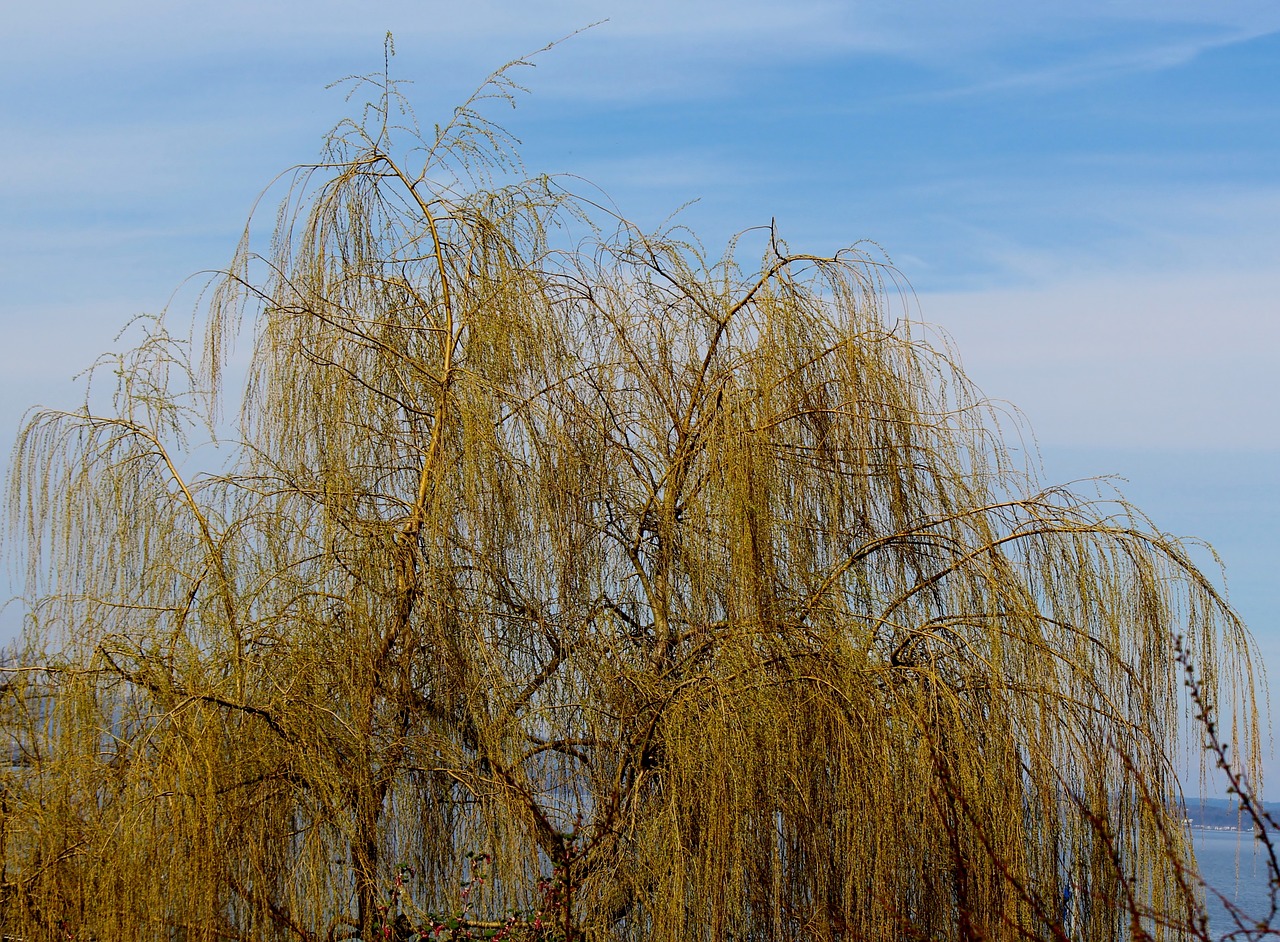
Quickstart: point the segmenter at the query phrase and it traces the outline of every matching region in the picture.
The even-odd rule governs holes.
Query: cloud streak
[[[1273,317],[1274,298],[1280,295],[1280,273],[1259,271],[1226,279],[1203,271],[1183,274],[1155,273],[1082,277],[1044,282],[1032,288],[920,294],[919,301],[923,319],[946,325],[970,372],[989,395],[1015,403],[1026,414],[1039,439],[1048,445],[1156,448],[1280,449],[1280,423],[1259,421],[1261,411],[1280,399],[1280,376],[1273,368],[1274,351],[1280,348],[1280,322]]]

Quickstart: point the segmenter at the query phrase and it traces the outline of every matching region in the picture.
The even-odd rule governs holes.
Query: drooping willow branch
[[[770,225],[756,265],[743,260],[748,232],[718,261],[674,230],[647,234],[544,178],[519,182],[510,140],[468,103],[429,140],[396,125],[403,102],[385,73],[362,120],[345,121],[328,140],[325,160],[292,174],[269,241],[251,226],[203,311],[201,369],[157,321],[106,369],[119,383],[113,409],[37,414],[19,440],[10,481],[9,534],[27,555],[29,623],[19,666],[1,671],[0,725],[15,756],[0,793],[0,930],[17,938],[142,939],[167,926],[191,938],[322,939],[436,931],[423,914],[453,914],[453,926],[552,937],[536,913],[556,883],[555,931],[567,939],[1130,938],[1154,919],[1171,937],[1198,937],[1200,905],[1179,823],[1178,742],[1188,737],[1176,638],[1196,660],[1206,704],[1232,711],[1247,772],[1259,766],[1252,641],[1210,577],[1123,499],[1091,501],[1014,470],[998,417],[948,355],[925,344],[919,324],[891,317],[893,271],[857,249],[827,257],[790,251]],[[199,466],[236,334],[248,324],[254,340],[236,442],[217,471]],[[1066,926],[1063,897],[1092,901],[1087,925]],[[478,853],[492,861],[482,885],[466,885]],[[505,71],[479,96],[515,90]]]

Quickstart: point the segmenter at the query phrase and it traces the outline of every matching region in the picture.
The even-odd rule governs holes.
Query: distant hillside
[[[1253,825],[1240,810],[1238,800],[1233,798],[1192,798],[1187,801],[1184,812],[1184,818],[1188,820],[1192,827],[1198,827],[1220,829],[1224,828],[1249,830]],[[1274,804],[1266,810],[1274,816],[1277,816],[1277,809]]]

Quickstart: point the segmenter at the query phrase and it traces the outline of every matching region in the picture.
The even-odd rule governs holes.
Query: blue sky
[[[653,226],[693,199],[680,216],[713,248],[735,231],[775,219],[792,247],[824,254],[864,238],[880,244],[915,288],[920,315],[949,333],[971,375],[991,396],[1019,406],[1037,435],[1052,480],[1111,473],[1164,530],[1209,540],[1227,562],[1231,595],[1250,623],[1280,684],[1280,496],[1280,384],[1275,362],[1280,340],[1280,8],[1273,2],[947,2],[943,0],[550,2],[304,2],[195,4],[51,0],[7,10],[0,38],[0,324],[0,439],[11,440],[28,405],[74,403],[72,376],[104,349],[131,314],[161,309],[185,277],[225,262],[256,195],[280,169],[317,157],[323,133],[345,113],[341,94],[324,87],[336,77],[380,68],[384,32],[396,34],[396,64],[424,121],[442,118],[497,66],[594,20],[609,20],[542,57],[521,77],[533,93],[499,118],[521,138],[529,170],[574,173],[603,188],[629,217]]]

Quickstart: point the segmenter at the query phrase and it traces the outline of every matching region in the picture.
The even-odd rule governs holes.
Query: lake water
[[[1265,916],[1269,910],[1268,875],[1261,847],[1250,832],[1223,830],[1193,829],[1195,852],[1206,882],[1245,914],[1256,920]],[[1218,939],[1237,927],[1219,898],[1209,892],[1207,901],[1211,932]],[[1280,938],[1280,918],[1277,918],[1275,938]]]

